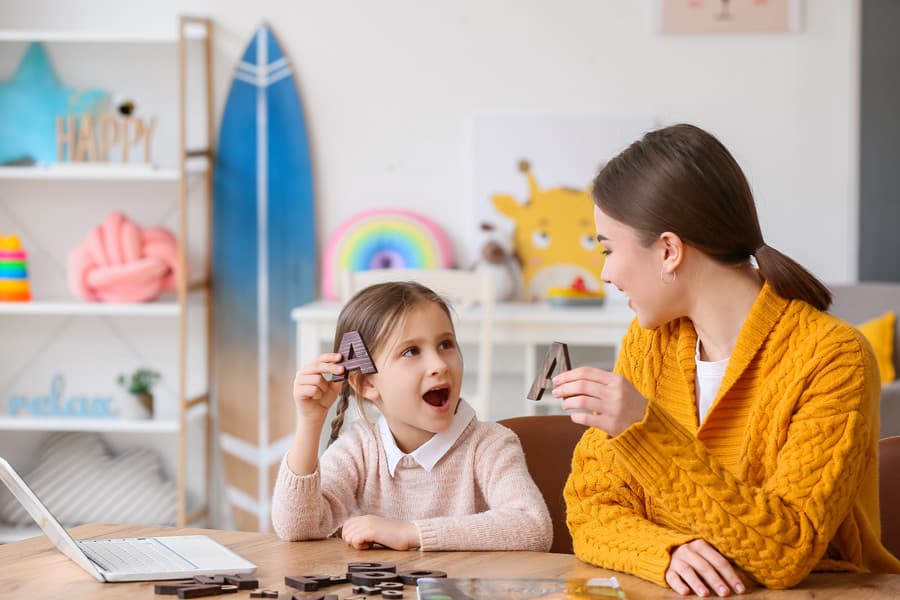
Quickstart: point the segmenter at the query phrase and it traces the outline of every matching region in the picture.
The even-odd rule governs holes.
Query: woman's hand
[[[348,519],[343,525],[341,534],[344,541],[355,549],[368,549],[375,543],[396,550],[408,550],[419,546],[419,535],[418,530],[412,522],[392,520],[373,515],[365,515]]]
[[[574,422],[601,429],[613,437],[619,434],[631,425],[643,420],[648,402],[627,379],[620,375],[591,367],[580,367],[560,374],[553,378],[552,396],[563,399],[562,409],[580,409],[590,412],[574,413],[570,416]]]
[[[327,353],[321,355],[308,365],[296,373],[293,385],[293,396],[299,417],[305,419],[324,419],[329,409],[335,401],[340,390],[341,382],[334,382],[324,379],[324,373],[335,375],[345,372],[344,366],[339,364],[343,359],[340,353]]]
[[[673,590],[682,595],[688,595],[693,592],[699,596],[707,596],[712,592],[721,597],[727,596],[733,593],[742,594],[745,590],[745,586],[728,560],[711,545],[703,539],[697,539],[675,548],[671,555],[670,563],[665,575],[665,580]]]

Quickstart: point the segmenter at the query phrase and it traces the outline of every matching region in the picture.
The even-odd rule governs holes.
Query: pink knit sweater
[[[401,458],[392,477],[378,430],[364,422],[356,422],[322,455],[317,472],[299,477],[282,461],[274,490],[272,516],[274,530],[284,540],[320,539],[329,536],[349,518],[367,514],[413,522],[419,530],[420,550],[517,550],[548,551],[552,541],[552,524],[543,497],[528,473],[522,449],[516,435],[500,424],[472,420],[457,440],[429,473],[408,456]]]

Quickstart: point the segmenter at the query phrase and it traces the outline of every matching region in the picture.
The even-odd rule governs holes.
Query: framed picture
[[[586,289],[597,291],[604,287],[599,275],[602,266],[603,250],[595,241],[596,235],[590,189],[593,180],[602,165],[656,125],[650,116],[502,114],[473,114],[471,121],[471,191],[478,230],[473,232],[473,249],[477,257],[489,242],[496,242],[514,256],[521,272],[517,274],[519,298],[523,300],[543,300],[551,288],[572,286],[580,279]]]
[[[669,35],[767,33],[778,33],[797,32],[802,30],[803,0],[656,0],[657,20],[657,28],[662,34]]]

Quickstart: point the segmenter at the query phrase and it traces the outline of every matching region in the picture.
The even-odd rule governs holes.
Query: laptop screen
[[[0,457],[0,478],[9,490],[26,510],[35,522],[44,532],[55,547],[80,566],[87,571],[99,581],[104,581],[103,577],[97,569],[53,515],[12,467],[4,458]]]

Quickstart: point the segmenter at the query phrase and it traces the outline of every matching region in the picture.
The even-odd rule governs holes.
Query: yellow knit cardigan
[[[626,336],[615,369],[650,400],[644,418],[614,438],[592,427],[577,445],[566,487],[567,521],[578,557],[607,568],[628,572],[663,585],[672,548],[702,537],[758,583],[777,589],[796,585],[813,570],[845,570],[900,573],[900,564],[880,543],[877,468],[880,383],[872,348],[853,327],[801,301],[786,301],[765,284],[742,328],[714,404],[702,426],[698,426],[695,380],[696,333],[689,319],[680,319],[653,330],[642,329],[635,320]]]

